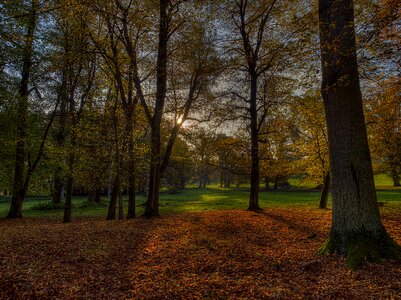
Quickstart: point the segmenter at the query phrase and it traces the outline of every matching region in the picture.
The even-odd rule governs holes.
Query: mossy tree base
[[[401,246],[396,243],[387,233],[384,229],[381,235],[374,235],[367,233],[363,233],[355,234],[346,238],[339,238],[341,236],[332,232],[329,237],[324,246],[319,250],[319,254],[323,255],[336,254],[346,256],[346,263],[349,268],[356,269],[364,265],[368,262],[377,263],[381,263],[383,259],[393,259],[401,263]]]

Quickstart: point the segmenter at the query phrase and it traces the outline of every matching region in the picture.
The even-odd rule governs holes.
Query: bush
[[[40,202],[42,203],[35,204],[31,206],[31,210],[47,211],[52,210],[60,210],[64,209],[64,204],[63,202],[56,204],[52,202]]]
[[[99,203],[91,202],[87,202],[89,201],[84,202],[79,205],[79,208],[91,208],[102,207],[106,207],[108,206],[108,202],[103,200],[99,200],[101,201]]]

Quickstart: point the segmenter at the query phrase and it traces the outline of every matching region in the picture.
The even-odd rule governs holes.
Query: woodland
[[[398,0],[72,0],[0,0],[0,299],[204,299],[396,299],[401,297],[401,4]]]

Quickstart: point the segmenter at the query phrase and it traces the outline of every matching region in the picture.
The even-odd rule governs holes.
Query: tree
[[[401,114],[400,110],[401,106],[401,98],[398,90],[397,81],[394,79],[383,83],[378,87],[378,91],[370,97],[366,104],[368,127],[372,152],[373,161],[376,172],[388,174],[392,178],[394,186],[400,186],[401,168],[401,121],[400,123]]]
[[[40,9],[43,9],[43,4],[36,0],[33,0],[20,7],[13,2],[9,3],[12,11],[17,12],[16,14],[12,15],[10,19],[18,19],[16,27],[21,26],[23,33],[21,33],[22,37],[20,57],[17,59],[21,61],[20,70],[20,79],[17,97],[17,110],[16,115],[17,119],[16,142],[15,163],[13,185],[13,192],[8,218],[17,218],[22,217],[22,205],[28,190],[31,179],[43,155],[46,140],[52,124],[58,104],[57,102],[54,111],[49,114],[48,123],[45,125],[35,158],[31,160],[33,156],[28,146],[29,130],[28,120],[30,115],[30,94],[34,90],[39,100],[43,100],[40,92],[35,82],[32,83],[32,70],[34,65],[35,51],[34,47],[39,19]]]
[[[330,174],[329,161],[327,131],[325,120],[323,103],[320,95],[316,93],[306,94],[296,99],[291,107],[292,113],[292,119],[298,130],[298,137],[294,144],[294,150],[299,157],[297,164],[298,172],[306,175],[306,179],[315,183],[319,187],[321,187],[321,195],[319,204],[319,208],[327,208],[328,197],[330,185]]]
[[[66,77],[61,80],[65,82],[65,90],[64,94],[66,98],[66,137],[68,137],[67,149],[65,158],[67,167],[66,176],[66,190],[63,223],[67,223],[71,222],[71,217],[73,190],[76,164],[77,160],[78,130],[78,126],[83,115],[84,109],[87,104],[93,96],[93,91],[96,84],[95,80],[98,68],[97,63],[97,55],[93,53],[88,33],[85,26],[86,20],[85,12],[82,7],[76,3],[72,3],[64,8],[58,21],[61,39],[60,46],[64,63],[62,75]],[[72,18],[71,10],[75,10],[76,15]]]
[[[190,117],[191,112],[199,101],[209,98],[210,93],[209,86],[219,73],[219,64],[214,47],[207,32],[205,24],[208,20],[196,19],[186,24],[188,19],[194,15],[187,14],[192,8],[192,14],[196,6],[179,9],[188,1],[182,0],[159,0],[159,23],[156,71],[156,85],[155,98],[151,107],[150,102],[144,95],[140,83],[136,84],[137,89],[151,129],[151,137],[150,141],[151,147],[149,185],[149,193],[144,216],[149,217],[159,216],[159,198],[161,178],[168,165],[175,141],[182,126]],[[167,142],[164,148],[162,143],[161,128],[164,119],[169,112],[174,123],[168,135]],[[171,45],[176,51],[170,50]]]
[[[229,91],[233,95],[232,106],[235,110],[241,111],[242,118],[246,119],[248,132],[250,136],[251,162],[249,210],[260,210],[259,201],[260,165],[259,143],[262,138],[267,139],[267,134],[262,132],[263,125],[270,112],[271,105],[278,102],[282,97],[280,89],[282,79],[288,76],[290,61],[297,43],[296,33],[302,28],[301,23],[304,13],[301,5],[297,7],[297,13],[292,16],[293,2],[283,3],[275,0],[259,1],[237,0],[234,5],[229,1],[231,16],[235,28],[232,32],[233,37],[229,46],[231,54],[231,70],[236,81],[241,76],[243,81]],[[287,94],[291,93],[287,90]]]
[[[401,259],[401,248],[390,238],[381,221],[377,202],[363,110],[362,97],[359,81],[354,24],[354,13],[352,0],[319,0],[320,38],[322,69],[322,94],[325,108],[328,133],[330,161],[332,180],[333,206],[332,226],[329,237],[321,253],[338,253],[347,256],[347,264],[351,267],[357,267],[368,261],[378,262],[382,258],[392,258]]]

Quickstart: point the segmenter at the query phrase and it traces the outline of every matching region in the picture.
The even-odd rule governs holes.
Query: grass
[[[188,189],[172,194],[165,192],[161,192],[160,203],[160,210],[162,214],[219,210],[238,209],[243,210],[247,208],[249,192],[247,188],[221,188],[216,185],[211,185],[206,190],[201,190],[194,188]],[[307,190],[305,183],[298,183],[295,187],[289,190],[273,192],[260,192],[260,204],[262,208],[275,207],[290,207],[294,206],[308,207],[312,208],[317,206],[320,195],[320,191]],[[384,175],[375,176],[378,197],[378,201],[384,202],[386,207],[388,206],[401,209],[401,188],[394,188],[390,179]],[[42,216],[61,217],[63,213],[62,209],[48,209],[50,198],[42,197],[33,197],[28,199],[24,202],[23,211],[24,216]],[[102,198],[104,204],[97,206],[87,205],[87,197],[75,197],[73,200],[73,217],[85,216],[90,217],[101,217],[106,216],[108,199],[106,197]],[[5,217],[8,211],[10,201],[9,197],[0,197],[0,218]],[[143,208],[140,204],[144,203],[146,199],[143,195],[137,195],[137,202],[138,205],[137,210],[138,215],[142,214]],[[127,199],[124,197],[124,209],[127,210]]]

